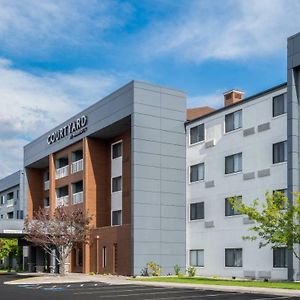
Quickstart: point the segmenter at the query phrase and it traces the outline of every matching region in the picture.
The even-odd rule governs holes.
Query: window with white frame
[[[287,268],[287,258],[288,252],[286,247],[280,247],[278,248],[274,248],[273,251],[273,267],[276,268]]]
[[[112,192],[117,192],[122,190],[122,176],[120,176],[112,178]]]
[[[205,172],[204,167],[204,163],[200,163],[195,165],[190,166],[190,183],[195,182],[202,180],[204,180]]]
[[[225,266],[228,267],[241,267],[243,266],[242,257],[242,248],[232,248],[228,249],[225,249]]]
[[[197,202],[199,203],[194,203],[190,204],[190,220],[204,219],[204,202]]]
[[[287,141],[283,141],[278,143],[273,144],[273,164],[279,163],[287,161]]]
[[[225,216],[229,216],[240,215],[239,211],[235,209],[233,205],[232,205],[230,200],[232,199],[229,197],[227,198],[225,198]],[[242,200],[242,196],[238,196],[236,197],[231,197],[233,198],[237,198],[239,202],[240,201]]]
[[[238,111],[225,115],[225,131],[226,133],[240,128],[242,127],[242,110],[238,110]]]
[[[273,97],[273,117],[275,117],[286,113],[287,111],[287,100],[286,93]]]
[[[115,159],[122,156],[122,142],[119,142],[112,145],[112,159]]]
[[[204,267],[204,250],[202,249],[198,249],[196,250],[190,250],[190,266],[199,267]]]
[[[122,219],[122,211],[120,210],[116,210],[118,211],[112,211],[112,225],[114,226],[121,225]]]
[[[242,171],[242,153],[238,153],[233,155],[227,156],[225,158],[225,174],[235,173],[238,172]]]
[[[190,144],[194,144],[200,142],[200,141],[204,141],[205,137],[205,131],[204,124],[201,124],[194,127],[190,128]]]

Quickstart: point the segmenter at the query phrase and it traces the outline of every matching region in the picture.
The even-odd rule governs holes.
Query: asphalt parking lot
[[[106,300],[119,299],[142,300],[148,300],[152,299],[161,300],[192,299],[198,299],[205,300],[209,299],[224,300],[228,299],[239,300],[253,300],[300,299],[300,297],[289,297],[265,295],[251,294],[230,293],[181,288],[170,288],[136,285],[132,284],[128,285],[112,285],[101,283],[97,283],[93,282],[89,283],[84,283],[40,285],[4,285],[3,282],[10,279],[1,277],[0,284],[0,299],[3,300],[17,299],[28,300],[36,299],[41,300],[68,300],[66,299],[82,300],[91,299],[89,300],[100,299]]]

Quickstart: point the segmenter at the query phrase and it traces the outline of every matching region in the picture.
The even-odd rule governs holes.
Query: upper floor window
[[[0,197],[0,205],[3,205],[5,202],[5,197],[6,196],[2,195]]]
[[[122,190],[122,176],[120,176],[112,178],[112,192],[117,192]]]
[[[121,225],[121,221],[122,211],[120,210],[116,210],[118,211],[112,211],[112,224],[113,226],[120,225]]]
[[[112,159],[114,159],[122,156],[122,142],[119,142],[112,145]]]
[[[242,249],[240,248],[234,248],[232,249],[225,249],[225,266],[228,267],[242,267]]]
[[[192,165],[190,168],[190,182],[196,182],[202,180],[204,180],[204,163],[199,163],[201,164]]]
[[[190,220],[204,219],[204,202],[197,202],[199,203],[194,203],[190,204]]]
[[[237,129],[242,127],[242,110],[241,110],[225,115],[225,131],[226,133]]]
[[[196,267],[204,267],[204,250],[202,249],[198,249],[200,250],[190,250],[190,265]]]
[[[240,215],[239,211],[234,208],[230,201],[230,198],[225,198],[225,216],[229,216]],[[239,196],[235,198],[238,198],[238,200],[242,200],[242,196]]]
[[[287,141],[282,141],[284,142],[281,142],[273,144],[273,164],[274,164],[287,161]]]
[[[273,97],[273,117],[275,117],[286,113],[287,111],[287,103],[286,94],[283,94]]]
[[[288,254],[287,248],[283,247],[281,248],[274,248],[273,251],[273,267],[276,268],[286,268],[287,266],[287,252]]]
[[[225,157],[225,174],[235,173],[238,172],[242,171],[242,153],[239,153]]]
[[[204,124],[200,124],[200,125],[190,128],[190,144],[194,144],[200,142],[200,141],[204,141],[205,137],[205,131]]]

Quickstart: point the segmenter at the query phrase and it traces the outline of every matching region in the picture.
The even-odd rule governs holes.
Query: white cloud
[[[1,49],[5,49],[11,53],[24,53],[26,49],[31,53],[38,53],[45,56],[52,48],[56,50],[67,46],[79,48],[86,48],[88,43],[95,45],[103,44],[104,40],[103,36],[106,30],[115,27],[122,26],[130,14],[131,10],[129,5],[121,2],[105,0],[75,0],[54,1],[52,0],[0,0],[0,27]],[[49,51],[45,52],[46,48]]]
[[[300,20],[299,16],[300,6],[300,1],[296,0],[249,0],[245,1],[235,0],[230,0],[226,1],[189,1],[185,9],[181,9],[178,14],[174,14],[168,19],[152,24],[146,33],[144,32],[149,39],[142,47],[144,54],[147,58],[164,55],[173,55],[177,59],[181,59],[198,63],[210,59],[230,60],[237,59],[247,59],[250,57],[257,57],[282,53],[286,50],[286,40],[288,36],[296,33],[300,27]]]
[[[14,68],[11,62],[0,58],[0,142],[0,178],[7,174],[16,170],[22,166],[22,155],[23,151],[22,147],[30,140],[37,137],[84,108],[100,99],[126,79],[120,76],[106,74],[102,72],[83,70],[77,70],[71,73],[47,72],[49,73],[34,74]]]
[[[212,93],[201,95],[197,95],[189,97],[188,96],[187,103],[188,107],[192,108],[197,107],[199,107],[208,106],[215,109],[219,108],[223,106],[223,93],[224,91],[218,90]]]

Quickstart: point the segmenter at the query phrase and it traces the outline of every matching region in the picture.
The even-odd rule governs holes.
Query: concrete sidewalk
[[[21,276],[30,276],[30,274],[19,274],[20,279],[5,282],[5,284],[16,285],[32,285],[72,283],[91,282],[99,282],[114,285],[133,285],[150,286],[172,288],[184,288],[204,290],[228,292],[247,293],[281,296],[290,297],[300,297],[300,290],[299,290],[268,288],[245,287],[237,286],[208,285],[204,284],[192,284],[155,282],[151,282],[134,280],[128,277],[108,275],[107,276],[101,275],[90,275],[73,273],[63,276],[44,274],[39,274],[39,276],[34,272],[35,277],[25,278],[22,279]]]

